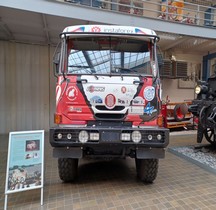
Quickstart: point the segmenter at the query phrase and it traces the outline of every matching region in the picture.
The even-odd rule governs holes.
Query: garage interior
[[[0,149],[1,157],[1,167],[5,169],[0,171],[1,180],[0,185],[0,210],[4,205],[4,185],[7,154],[8,133],[12,131],[29,130],[47,130],[54,125],[53,118],[55,107],[55,84],[56,80],[53,74],[53,66],[52,61],[55,48],[59,41],[59,35],[66,26],[88,24],[109,24],[134,25],[153,29],[160,37],[159,45],[164,58],[164,66],[161,73],[164,103],[185,103],[195,98],[194,88],[198,79],[205,79],[214,72],[214,68],[216,61],[216,31],[214,26],[200,26],[159,19],[158,16],[160,12],[159,1],[155,1],[157,6],[157,17],[151,18],[151,10],[146,11],[147,16],[142,16],[114,11],[103,8],[71,3],[71,1],[23,0],[19,2],[0,0],[0,91],[1,102],[0,107],[0,130],[2,145]],[[136,180],[134,161],[130,160],[126,164],[123,159],[119,162],[95,162],[88,164],[84,161],[80,164],[80,171],[82,175],[78,183],[68,185],[61,182],[58,177],[57,166],[57,161],[52,158],[52,151],[48,141],[48,133],[46,133],[45,152],[46,150],[45,191],[44,206],[40,207],[40,194],[38,190],[11,195],[8,202],[8,209],[77,209],[81,210],[100,209],[209,209],[215,209],[215,199],[216,189],[214,185],[215,175],[167,152],[167,157],[161,161],[157,180],[152,186],[144,185]],[[192,132],[190,135],[172,136],[170,146],[192,145],[196,143],[196,132]],[[199,5],[207,9],[216,3],[212,1],[199,1],[189,0],[184,3]],[[172,64],[174,63],[186,68],[184,72],[179,71]],[[151,6],[151,1],[142,1],[146,4]]]
[[[6,4],[3,0],[0,9],[0,42],[1,88],[0,94],[2,101],[0,111],[0,133],[7,133],[11,131],[38,129],[44,129],[48,131],[49,127],[53,125],[53,115],[55,107],[55,78],[53,75],[53,70],[52,59],[55,48],[59,40],[59,35],[64,28],[69,25],[88,24],[109,24],[136,25],[142,27],[151,28],[156,31],[160,38],[159,44],[164,58],[164,67],[161,72],[163,95],[163,99],[166,104],[168,98],[171,103],[180,103],[194,99],[194,87],[198,79],[206,79],[208,75],[213,74],[213,67],[216,61],[214,57],[208,60],[215,52],[215,29],[212,27],[204,27],[188,24],[184,24],[172,21],[167,21],[149,17],[150,16],[156,12],[160,12],[159,2],[151,5],[149,1],[145,2],[146,6],[153,7],[157,9],[154,13],[144,10],[148,16],[137,16],[133,14],[127,14],[84,5],[61,1],[47,1],[41,0],[37,2],[33,0],[29,2],[23,1],[21,5],[8,1]],[[83,14],[82,18],[76,14]],[[98,23],[97,19],[104,20]],[[207,2],[209,5],[214,2]],[[47,8],[46,13],[43,8]],[[172,63],[176,63],[174,68]],[[208,6],[201,5],[203,8]],[[207,62],[203,61],[207,58]]]

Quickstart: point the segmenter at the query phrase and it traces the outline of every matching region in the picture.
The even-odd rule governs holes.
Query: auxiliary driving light
[[[159,140],[159,142],[162,138],[161,134],[158,134],[157,136],[157,140]]]
[[[60,133],[58,133],[57,137],[58,139],[62,139],[62,134]]]
[[[153,136],[152,135],[148,135],[148,139],[150,142],[153,138]]]
[[[80,142],[82,143],[86,143],[88,141],[89,137],[88,132],[83,130],[81,132],[80,130],[79,136],[80,137],[78,137]]]
[[[139,143],[141,141],[142,137],[141,133],[138,131],[134,131],[133,130],[132,134],[131,138],[132,136],[132,141],[135,143]]]
[[[131,139],[130,134],[131,133],[122,133],[121,136],[121,140],[124,141],[130,141],[130,137]]]
[[[195,89],[195,93],[198,94],[201,92],[201,86],[196,86]]]
[[[72,136],[70,133],[68,134],[67,135],[67,139],[70,140],[71,140]]]
[[[99,141],[99,133],[90,133],[90,140],[95,141]]]

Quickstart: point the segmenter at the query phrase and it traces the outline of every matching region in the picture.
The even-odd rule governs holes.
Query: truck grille
[[[107,113],[97,113],[99,114],[95,114],[95,118],[98,120],[123,120],[125,116],[125,114],[121,114]]]
[[[100,106],[98,105],[94,107],[97,109],[103,111],[121,111],[126,107],[122,106],[116,106],[112,109],[109,109],[105,106]]]

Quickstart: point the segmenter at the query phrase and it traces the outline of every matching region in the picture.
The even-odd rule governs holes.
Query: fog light
[[[148,135],[148,139],[150,142],[153,138],[152,135]]]
[[[86,143],[87,142],[89,137],[88,132],[83,130],[84,131],[80,131],[79,136],[80,137],[78,137],[80,142],[82,143]]]
[[[157,136],[157,140],[159,140],[159,142],[162,138],[161,134],[158,134]]]
[[[62,134],[60,132],[57,136],[58,139],[62,139]]]
[[[67,138],[69,141],[72,137],[72,136],[69,132],[69,134],[67,134]]]
[[[124,141],[130,141],[130,137],[131,139],[130,134],[131,133],[122,133],[121,136],[121,140]]]
[[[95,141],[99,141],[99,133],[90,133],[90,140]]]
[[[133,130],[132,135],[131,137],[133,142],[135,143],[139,143],[140,142],[142,137],[140,132],[138,131],[134,131]]]

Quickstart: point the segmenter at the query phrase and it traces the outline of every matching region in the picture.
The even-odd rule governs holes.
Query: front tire
[[[206,139],[211,145],[216,146],[216,134],[214,129],[212,128],[207,128],[204,130],[204,134]]]
[[[146,183],[151,183],[155,180],[157,176],[159,160],[157,159],[137,159],[136,157],[136,166],[137,174],[140,180]]]
[[[58,160],[58,164],[59,176],[61,180],[65,182],[69,182],[73,181],[77,178],[78,170],[78,159],[66,158],[59,158]]]

